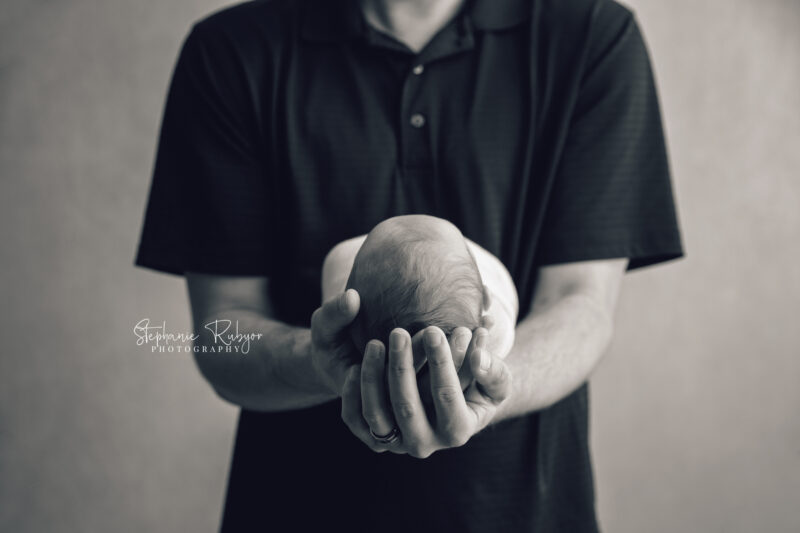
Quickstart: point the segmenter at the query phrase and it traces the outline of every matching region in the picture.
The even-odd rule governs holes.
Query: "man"
[[[137,264],[187,276],[195,329],[216,318],[238,320],[240,331],[266,334],[246,357],[197,353],[197,364],[220,396],[242,407],[222,527],[225,531],[492,531],[597,531],[587,429],[587,379],[611,339],[613,314],[622,272],[682,255],[656,93],[644,44],[631,12],[608,0],[277,0],[249,3],[224,10],[195,25],[181,52],[167,101],[151,193]],[[354,366],[346,351],[343,332],[358,311],[358,294],[350,291],[318,307],[320,270],[325,253],[337,242],[366,232],[384,218],[407,213],[431,214],[454,222],[464,235],[501,259],[515,280],[520,304],[515,346],[504,362],[481,349],[485,330],[463,331],[448,343],[433,329],[412,340],[403,330],[393,332],[389,346],[370,342],[362,365]],[[413,346],[428,354],[436,414],[427,414],[417,401],[415,375],[408,370]],[[463,359],[476,380],[462,394],[454,362]]]

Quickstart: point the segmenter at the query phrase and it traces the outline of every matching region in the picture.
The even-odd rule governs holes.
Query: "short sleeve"
[[[679,257],[683,254],[670,179],[670,173],[656,88],[646,47],[635,19],[631,13],[617,4],[606,2],[597,17],[590,33],[586,63],[562,154],[551,190],[538,252],[538,261],[541,265],[627,256],[631,269]]]
[[[256,102],[244,60],[224,34],[197,25],[184,42],[174,71],[164,112],[150,192],[136,261],[137,265],[176,274],[188,271],[235,275],[269,275],[270,269],[271,228],[269,202],[270,181],[265,171],[264,141],[260,132]]]

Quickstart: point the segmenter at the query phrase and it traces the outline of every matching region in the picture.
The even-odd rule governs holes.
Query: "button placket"
[[[428,118],[425,113],[424,98],[424,81],[421,75],[425,69],[422,62],[416,64],[407,72],[402,93],[400,116],[400,168],[408,180],[415,181],[428,174],[431,163],[428,130]]]

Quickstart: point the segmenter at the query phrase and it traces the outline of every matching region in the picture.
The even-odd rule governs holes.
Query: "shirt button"
[[[412,70],[413,74],[417,75],[421,75],[424,71],[424,65],[421,64],[414,66]]]
[[[410,123],[412,127],[418,128],[422,128],[425,124],[426,121],[424,116],[418,113],[414,114],[410,117]]]

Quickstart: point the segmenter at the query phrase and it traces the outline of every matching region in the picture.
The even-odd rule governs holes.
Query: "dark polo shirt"
[[[321,262],[329,249],[341,240],[365,233],[384,218],[399,214],[426,213],[449,219],[468,237],[502,259],[518,288],[521,318],[530,310],[537,270],[541,265],[628,256],[631,269],[680,256],[681,252],[657,97],[646,49],[632,13],[608,0],[474,0],[417,55],[391,38],[368,27],[354,3],[332,0],[248,2],[219,12],[196,24],[184,43],[169,92],[137,264],[172,273],[196,272],[268,276],[279,319],[305,327],[319,302]],[[304,410],[281,413],[241,412],[222,527],[230,531],[322,531],[588,532],[597,530],[587,428],[587,391],[584,387],[547,410],[491,426],[460,448],[438,452],[426,460],[369,451],[341,423],[338,402]]]

